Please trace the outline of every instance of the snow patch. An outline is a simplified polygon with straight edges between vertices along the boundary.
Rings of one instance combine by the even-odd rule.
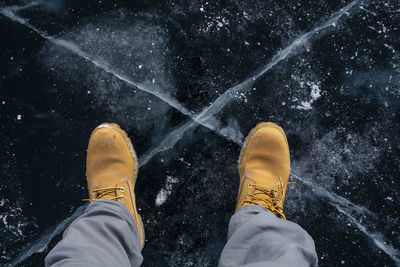
[[[172,192],[172,185],[178,182],[178,179],[171,176],[167,176],[166,184],[165,184],[164,188],[161,189],[157,195],[155,202],[155,205],[158,207],[164,204],[166,201],[168,197]]]
[[[292,106],[290,107],[296,109],[301,110],[308,110],[312,109],[312,105],[315,101],[321,97],[321,90],[319,84],[312,82],[308,82],[306,83],[311,89],[310,95],[311,99],[307,101],[302,101],[301,100],[300,105],[294,106]],[[303,87],[303,84],[301,84],[301,87]]]

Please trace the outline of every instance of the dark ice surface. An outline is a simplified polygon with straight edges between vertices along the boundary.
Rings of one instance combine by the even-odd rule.
[[[227,226],[234,209],[238,187],[237,160],[243,139],[255,124],[262,121],[275,121],[286,131],[291,149],[293,185],[288,190],[285,212],[288,218],[304,227],[315,240],[320,266],[400,266],[400,199],[400,1],[327,0],[277,1],[245,0],[217,1],[205,0],[113,1],[97,0],[48,0],[26,1],[4,0],[0,2],[0,146],[0,265],[42,266],[45,255],[60,238],[62,232],[84,209],[81,199],[86,197],[85,160],[88,138],[93,128],[104,121],[119,123],[131,137],[140,160],[140,169],[136,190],[137,200],[146,230],[143,266],[216,266],[226,240]]]

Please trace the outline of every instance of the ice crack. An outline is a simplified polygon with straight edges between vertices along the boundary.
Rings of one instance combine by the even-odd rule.
[[[218,113],[228,104],[234,99],[234,95],[247,90],[260,78],[268,71],[283,60],[294,54],[292,52],[309,41],[314,37],[314,40],[327,34],[329,31],[322,32],[329,28],[335,27],[341,17],[349,12],[354,7],[360,4],[360,0],[355,0],[330,16],[330,19],[294,40],[289,46],[279,52],[260,70],[244,81],[228,89],[221,95],[208,107],[204,108],[202,112],[193,118],[193,122],[184,124],[170,133],[162,140],[158,146],[152,148],[147,152],[145,153],[140,165],[144,165],[155,155],[160,152],[171,148],[182,138],[184,133],[200,124],[208,128],[229,140],[241,145],[244,140],[238,140],[237,135],[231,134],[230,133],[238,131],[222,132],[221,130],[207,122],[212,116]]]

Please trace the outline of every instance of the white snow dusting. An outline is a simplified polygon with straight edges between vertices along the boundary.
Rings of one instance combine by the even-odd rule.
[[[316,83],[311,82],[307,82],[307,85],[310,86],[311,90],[310,95],[311,99],[307,101],[302,101],[301,100],[300,105],[294,106],[291,107],[300,110],[308,110],[312,109],[312,105],[315,101],[321,97],[321,91],[320,86]]]
[[[168,197],[172,192],[172,185],[178,182],[178,179],[171,176],[167,176],[165,187],[161,189],[157,195],[155,202],[155,204],[157,207],[163,205],[166,201]]]

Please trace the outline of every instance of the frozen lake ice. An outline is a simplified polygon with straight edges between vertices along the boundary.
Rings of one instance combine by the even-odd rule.
[[[227,226],[234,209],[238,187],[237,160],[244,137],[255,124],[262,121],[274,121],[286,130],[291,151],[293,184],[289,188],[285,208],[288,219],[298,223],[315,239],[320,266],[400,266],[399,214],[400,162],[400,2],[394,0],[384,1],[229,1],[87,1],[0,1],[1,56],[0,81],[0,141],[3,149],[0,155],[2,182],[0,186],[0,265],[41,266],[47,252],[60,239],[62,231],[84,210],[82,199],[86,197],[85,165],[86,147],[91,130],[103,121],[116,122],[128,132],[139,155],[140,168],[136,191],[138,205],[145,225],[146,239],[144,266],[215,266],[226,240]]]

